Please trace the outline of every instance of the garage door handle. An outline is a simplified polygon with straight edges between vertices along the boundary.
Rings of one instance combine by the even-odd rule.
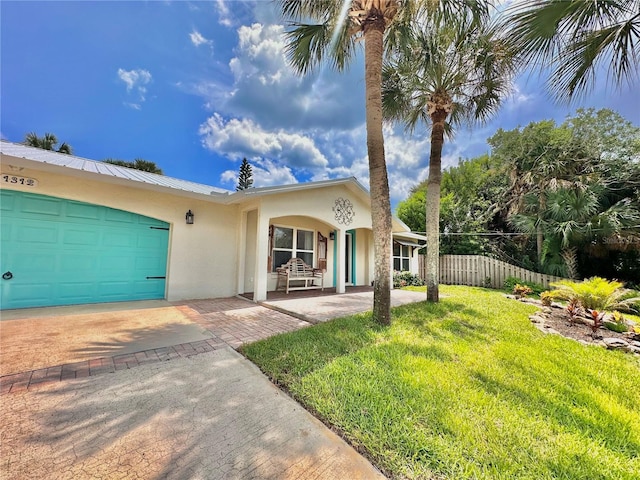
[[[147,276],[146,279],[166,279],[166,276]]]
[[[12,272],[8,271],[2,275],[2,278],[5,280],[9,280],[13,278],[13,276]]]

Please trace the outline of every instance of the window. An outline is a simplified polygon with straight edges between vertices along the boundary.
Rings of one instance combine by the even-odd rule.
[[[300,258],[310,266],[314,265],[314,231],[275,226],[274,225],[272,242],[273,246],[273,259],[271,271],[275,272],[276,269],[292,258]]]
[[[393,269],[396,271],[410,271],[410,259],[411,255],[410,251],[412,249],[408,246],[399,244],[398,242],[393,242]]]

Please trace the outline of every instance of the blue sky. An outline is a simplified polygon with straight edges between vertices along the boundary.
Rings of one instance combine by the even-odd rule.
[[[55,133],[60,141],[71,143],[76,155],[94,160],[143,158],[157,163],[167,175],[234,190],[240,161],[246,156],[254,167],[255,186],[264,186],[354,176],[368,187],[368,177],[364,121],[364,70],[361,55],[344,74],[324,68],[306,77],[297,76],[285,63],[283,29],[271,1],[236,1],[198,2],[176,1],[0,1],[1,40],[0,129],[1,138],[20,143],[27,132]],[[603,82],[597,85],[589,96],[570,106],[555,105],[542,85],[543,79],[529,75],[517,79],[514,92],[494,119],[484,126],[461,131],[445,147],[443,161],[445,167],[489,151],[485,140],[499,128],[510,129],[544,119],[561,121],[578,107],[611,108],[640,126],[640,95],[631,87],[617,89]],[[429,145],[426,129],[409,136],[400,127],[385,127],[387,161],[393,205],[406,197],[411,187],[427,176]]]

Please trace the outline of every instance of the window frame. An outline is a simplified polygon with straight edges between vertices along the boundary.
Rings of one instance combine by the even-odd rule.
[[[291,252],[291,258],[300,258],[298,254],[299,253],[311,254],[312,261],[310,266],[315,268],[317,256],[317,230],[288,225],[276,224],[272,224],[273,230],[273,243],[270,252],[271,258],[273,258],[273,264],[271,267],[270,273],[276,273],[276,269],[282,265],[280,264],[276,264],[275,258],[276,258],[275,252],[279,251],[284,252]],[[276,228],[292,230],[292,248],[276,247],[276,243],[275,239],[276,235]],[[313,249],[298,249],[298,232],[308,232],[312,234]]]
[[[408,245],[404,245],[394,240],[393,243],[393,249],[392,253],[393,261],[393,270],[402,272],[406,271],[411,272],[411,260],[413,256],[413,247]],[[396,260],[399,260],[400,270],[397,270],[395,267]],[[397,245],[399,248],[399,255],[396,255],[395,249]],[[403,271],[404,262],[406,261],[407,265],[407,269]],[[403,255],[403,252],[406,247],[406,255]]]

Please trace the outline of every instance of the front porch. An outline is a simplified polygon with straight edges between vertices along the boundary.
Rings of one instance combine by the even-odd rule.
[[[324,293],[319,290],[297,291],[287,294],[282,291],[272,291],[267,293],[267,299],[259,304],[311,323],[318,323],[345,316],[371,311],[373,307],[373,287],[367,286],[348,286],[345,293],[336,293],[336,288],[325,288]],[[392,289],[391,294],[391,303],[392,307],[426,300],[426,293],[396,289]],[[253,298],[252,292],[241,295],[249,299]]]

